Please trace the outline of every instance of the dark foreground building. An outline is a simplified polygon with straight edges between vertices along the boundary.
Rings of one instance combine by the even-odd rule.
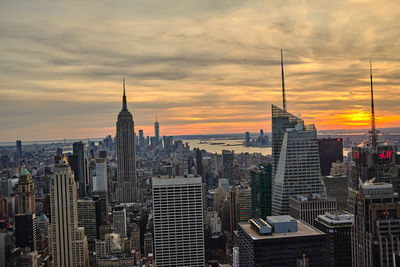
[[[255,266],[284,266],[288,267],[293,266],[325,266],[326,262],[326,256],[325,252],[326,244],[326,237],[323,232],[313,227],[296,220],[289,216],[286,215],[282,216],[273,216],[267,217],[267,220],[257,219],[251,219],[249,223],[240,223],[238,229],[239,257],[240,267]]]
[[[320,159],[321,173],[324,176],[329,175],[332,165],[333,162],[342,162],[343,160],[343,142],[342,138],[323,138],[318,140],[319,155]]]
[[[328,212],[323,215],[319,215],[315,222],[315,227],[326,233],[327,237],[327,258],[329,267],[352,267],[351,242],[351,228],[353,223],[354,217],[352,214],[346,212],[340,211],[336,211],[334,212]]]

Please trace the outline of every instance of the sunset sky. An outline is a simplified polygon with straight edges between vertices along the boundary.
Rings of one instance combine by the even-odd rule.
[[[336,0],[294,1],[271,0],[267,1],[205,0],[84,1],[2,1],[0,5],[0,141],[101,137],[110,134],[114,137],[117,115],[121,108],[122,76],[126,78],[128,106],[134,117],[135,130],[144,129],[145,135],[153,135],[153,124],[157,114],[162,135],[257,132],[261,128],[270,132],[271,103],[281,106],[281,85],[280,48],[284,51],[288,111],[303,118],[308,123],[315,123],[318,130],[335,129],[368,128],[370,120],[369,87],[369,59],[373,64],[377,128],[400,126],[400,1],[348,1]]]

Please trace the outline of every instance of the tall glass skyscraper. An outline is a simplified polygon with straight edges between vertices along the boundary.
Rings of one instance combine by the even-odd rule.
[[[289,196],[297,195],[301,194],[306,195],[314,193],[321,194],[323,190],[321,177],[317,136],[317,132],[314,125],[304,125],[304,121],[285,111],[276,106],[272,105],[272,125],[273,147],[273,174],[272,211],[272,215],[283,215],[288,214],[289,208],[289,204],[288,200]]]
[[[136,201],[137,187],[136,167],[135,144],[134,124],[132,115],[127,108],[127,102],[125,92],[125,79],[123,85],[123,103],[122,108],[118,116],[118,119],[116,124],[117,132],[116,136],[117,140],[117,159],[118,163],[117,176],[117,184],[116,201],[119,203],[130,203]]]

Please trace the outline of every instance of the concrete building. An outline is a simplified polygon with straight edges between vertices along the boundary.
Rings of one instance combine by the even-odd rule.
[[[17,212],[19,214],[35,213],[35,197],[34,182],[32,178],[32,176],[27,169],[24,169],[21,173],[19,178],[18,181],[18,186],[16,190],[16,200],[18,205]]]
[[[338,210],[345,210],[347,206],[348,192],[348,176],[346,175],[328,175],[330,176],[326,176],[322,177],[326,196],[330,197],[335,198],[337,202],[337,206]]]
[[[314,226],[315,219],[320,215],[322,215],[328,212],[332,212],[337,210],[337,206],[336,199],[328,197],[322,197],[318,194],[306,195],[308,196],[300,195],[293,196],[289,198],[289,215],[296,219],[300,220]]]
[[[265,220],[253,219],[248,223],[239,223],[238,231],[239,257],[240,266],[313,266],[317,267],[324,266],[326,262],[325,250],[326,242],[326,237],[323,232],[311,226],[296,220],[291,217],[287,216],[270,216]]]
[[[125,79],[123,85],[123,102],[121,111],[118,115],[118,119],[116,125],[117,131],[116,135],[117,149],[117,159],[118,163],[117,174],[117,182],[116,199],[117,203],[129,203],[136,202],[137,198],[137,187],[136,164],[136,151],[134,127],[132,115],[128,110],[125,92]]]
[[[147,231],[144,235],[144,255],[145,257],[149,257],[150,253],[152,256],[153,252],[153,237],[152,233],[148,232]]]
[[[107,167],[106,158],[98,158],[100,159],[96,159],[96,174],[95,178],[93,182],[93,187],[92,192],[108,192],[108,188],[107,171]]]
[[[154,232],[154,241],[156,266],[205,266],[204,236],[204,228],[202,186],[202,177],[196,177],[188,178],[182,177],[174,178],[153,178],[152,182],[153,192]]]
[[[88,246],[86,237],[84,233],[84,228],[78,226],[77,195],[77,190],[74,175],[65,158],[58,161],[52,171],[50,186],[50,207],[51,211],[50,238],[50,243],[51,253],[53,260],[53,266],[57,267],[70,266],[88,266],[89,262],[88,255]]]
[[[272,215],[284,215],[289,213],[289,197],[300,194],[305,195],[316,193],[321,194],[323,190],[321,179],[319,156],[318,151],[317,132],[314,125],[305,125],[304,121],[277,107],[272,104],[272,123],[273,141],[273,155],[275,176],[273,177],[272,204]]]
[[[315,227],[320,230],[324,232],[327,236],[327,260],[328,258],[327,266],[332,267],[352,267],[351,242],[351,228],[354,221],[354,216],[349,213],[341,211],[337,211],[335,212],[328,212],[323,215],[318,216],[315,221]]]
[[[236,201],[235,205],[236,209],[236,220],[238,223],[241,222],[247,222],[251,217],[252,219],[252,191],[250,187],[239,186],[237,187],[236,188]]]
[[[114,232],[118,234],[122,237],[126,237],[127,235],[127,221],[126,210],[124,207],[118,206],[120,207],[115,207],[113,211],[113,226]]]
[[[78,200],[77,204],[78,210],[78,226],[84,228],[87,239],[90,246],[94,246],[94,242],[97,237],[98,237],[97,228],[97,223],[96,202],[89,198],[84,198],[86,199],[82,199]]]

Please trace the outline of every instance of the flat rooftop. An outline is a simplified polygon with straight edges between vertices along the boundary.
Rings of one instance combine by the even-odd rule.
[[[277,233],[273,233],[269,235],[261,235],[255,230],[251,227],[250,223],[239,223],[239,226],[254,240],[276,239],[277,238],[290,238],[294,237],[311,236],[325,235],[325,233],[309,225],[307,225],[301,222],[302,221],[297,221],[297,232]],[[292,219],[290,216],[289,217]]]
[[[166,176],[164,177],[153,177],[152,180],[153,185],[161,186],[166,185],[164,186],[173,185],[178,185],[193,184],[202,183],[202,179],[200,176],[194,177],[185,177],[181,176],[171,177]]]

